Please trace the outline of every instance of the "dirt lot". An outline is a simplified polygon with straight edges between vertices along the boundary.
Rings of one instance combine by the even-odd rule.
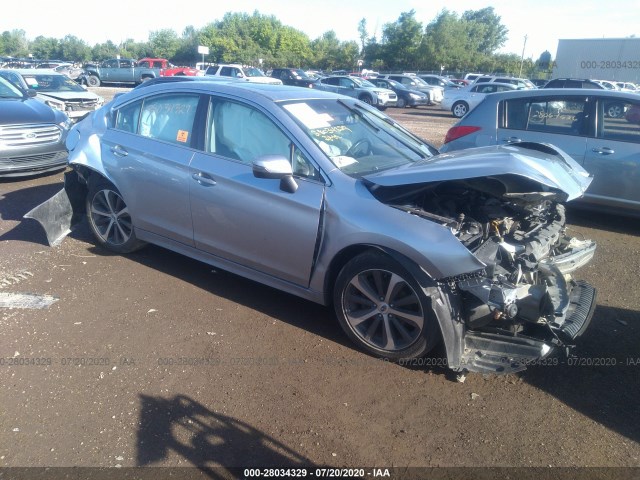
[[[229,467],[364,467],[369,477],[373,467],[392,468],[392,477],[467,478],[521,477],[528,472],[539,478],[590,478],[637,478],[640,474],[640,299],[637,284],[640,273],[640,227],[636,221],[570,210],[570,228],[600,244],[595,260],[578,274],[600,290],[592,328],[582,338],[574,360],[553,366],[536,366],[519,375],[491,376],[469,375],[465,383],[457,383],[430,358],[421,365],[403,366],[377,361],[352,348],[329,310],[152,246],[130,256],[112,255],[94,246],[86,225],[78,229],[58,247],[50,248],[36,223],[21,216],[59,190],[62,174],[0,182],[0,292],[48,294],[58,299],[48,309],[0,309],[0,465],[7,467],[188,467],[198,466],[200,470],[177,471],[217,478],[239,474]],[[438,147],[453,120],[445,111],[431,107],[386,112]],[[403,467],[487,467],[473,470],[407,470]],[[26,473],[20,470],[0,469],[0,479]],[[612,467],[594,470],[558,470],[548,467]],[[496,470],[492,467],[541,467],[537,470]],[[123,478],[126,471],[111,469],[108,478]],[[152,470],[155,479],[168,474],[169,470]],[[114,89],[95,89],[109,97]]]

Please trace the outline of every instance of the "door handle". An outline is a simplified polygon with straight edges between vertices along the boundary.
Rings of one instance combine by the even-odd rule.
[[[518,143],[523,141],[518,137],[509,137],[507,138],[503,138],[502,141],[506,143]]]
[[[214,186],[216,185],[216,181],[212,178],[206,174],[202,172],[198,172],[193,174],[192,173],[192,178],[201,185],[206,186]]]
[[[603,155],[609,155],[614,153],[616,152],[612,149],[608,147],[602,147],[600,148],[594,148],[593,147],[592,152],[597,153]]]
[[[116,145],[112,147],[111,146],[110,150],[113,154],[119,157],[125,157],[129,154],[128,153],[126,149],[120,145]]]

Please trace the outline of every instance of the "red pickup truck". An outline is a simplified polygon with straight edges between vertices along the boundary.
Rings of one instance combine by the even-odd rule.
[[[160,76],[173,76],[177,75],[194,76],[204,75],[204,72],[192,67],[179,67],[172,64],[166,59],[158,58],[142,58],[137,63],[139,67],[156,68],[160,68]]]

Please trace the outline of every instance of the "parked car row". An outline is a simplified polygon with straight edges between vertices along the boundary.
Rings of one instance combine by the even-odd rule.
[[[4,78],[24,90],[33,90],[36,94],[36,98],[48,105],[63,112],[75,122],[83,118],[88,114],[103,105],[104,99],[98,95],[86,89],[65,75],[52,70],[42,69],[0,69],[0,77]]]

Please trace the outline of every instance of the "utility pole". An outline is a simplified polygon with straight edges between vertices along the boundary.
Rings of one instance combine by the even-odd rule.
[[[528,35],[525,35],[524,38],[523,51],[522,49],[521,62],[519,76],[520,79],[522,76],[522,72],[523,66],[524,56]]]

